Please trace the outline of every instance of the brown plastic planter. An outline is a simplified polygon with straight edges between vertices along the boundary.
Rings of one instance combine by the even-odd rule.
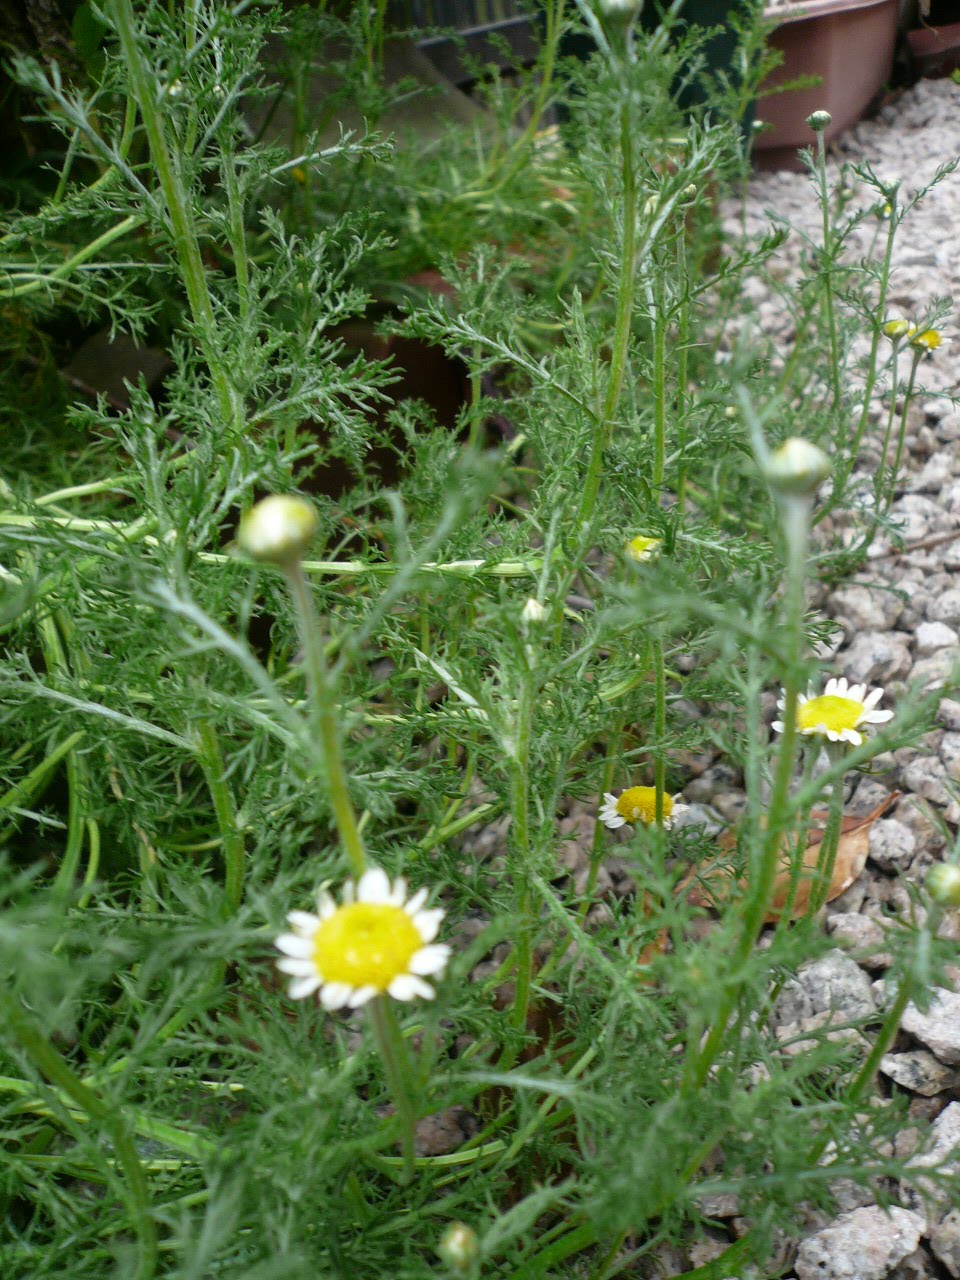
[[[779,23],[769,42],[784,54],[783,64],[765,81],[757,107],[758,116],[772,128],[759,134],[754,142],[756,161],[761,168],[800,168],[795,151],[814,142],[814,136],[804,121],[814,110],[828,110],[834,119],[824,134],[827,142],[858,121],[890,77],[898,25],[898,0],[810,0],[805,4],[790,4],[769,10],[766,16]],[[813,75],[821,77],[820,86],[763,96],[765,90],[798,78]]]

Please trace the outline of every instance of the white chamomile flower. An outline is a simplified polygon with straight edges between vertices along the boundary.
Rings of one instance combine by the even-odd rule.
[[[440,909],[424,909],[428,891],[423,888],[407,899],[407,885],[402,878],[392,884],[383,869],[372,868],[363,873],[355,889],[351,880],[344,885],[341,906],[325,890],[320,896],[318,915],[295,910],[286,917],[293,931],[279,936],[275,944],[284,955],[276,962],[281,971],[292,976],[289,993],[295,1000],[317,993],[324,1009],[355,1008],[384,993],[404,1002],[419,997],[432,999],[436,992],[424,978],[440,976],[449,958],[450,947],[434,943],[444,912]]]
[[[656,791],[655,787],[635,786],[625,790],[618,797],[610,793],[604,793],[604,804],[599,811],[599,818],[609,829],[615,829],[627,824],[641,823],[650,826],[656,822]],[[663,793],[663,827],[668,830],[672,827],[677,816],[686,811],[689,806],[679,802],[677,798]]]
[[[812,691],[798,696],[797,729],[801,735],[822,737],[831,742],[846,742],[858,747],[863,741],[863,734],[858,730],[865,725],[886,723],[894,716],[892,711],[875,709],[883,696],[883,690],[877,687],[868,693],[866,684],[849,685],[846,679],[842,677],[828,680],[823,693],[815,696]],[[783,721],[773,721],[773,730],[783,732]],[[777,702],[780,710],[784,710],[784,697]]]

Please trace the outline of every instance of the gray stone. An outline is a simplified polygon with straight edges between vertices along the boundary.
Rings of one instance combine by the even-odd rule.
[[[906,544],[923,539],[942,528],[945,517],[939,506],[928,498],[918,494],[907,494],[896,502],[891,509],[890,514],[893,525],[898,529],[900,536]]]
[[[903,766],[901,775],[904,785],[922,798],[944,807],[950,804],[953,798],[947,787],[947,772],[940,760],[935,757],[922,756]]]
[[[937,719],[942,724],[950,731],[960,731],[960,702],[946,698],[940,701],[938,708]]]
[[[880,1070],[898,1085],[924,1097],[932,1097],[948,1089],[954,1088],[960,1079],[960,1072],[951,1069],[926,1050],[915,1050],[909,1052],[885,1055],[881,1061]]]
[[[952,476],[952,459],[947,452],[934,452],[921,469],[907,480],[907,487],[910,493],[939,493]],[[933,438],[928,442],[934,446]]]
[[[929,1231],[930,1247],[937,1258],[953,1277],[960,1277],[960,1210],[953,1209]]]
[[[919,684],[922,692],[926,693],[943,687],[948,681],[952,681],[954,669],[957,661],[957,654],[951,650],[942,650],[930,656],[920,659],[914,664],[911,674],[912,679]]]
[[[875,631],[892,628],[904,610],[904,600],[889,588],[872,588],[863,584],[852,584],[835,591],[830,598],[829,608],[832,614],[847,619],[856,632]]]
[[[785,1024],[800,1024],[817,1014],[830,1013],[833,1023],[854,1022],[875,1013],[876,1005],[870,981],[867,976],[852,958],[840,950],[832,950],[814,961],[802,966],[797,975],[786,983],[776,1003],[775,1018]]]
[[[919,1214],[895,1206],[886,1211],[876,1206],[855,1209],[838,1217],[834,1223],[803,1241],[799,1246],[795,1267],[798,1280],[884,1280],[898,1263],[916,1249],[926,1224]]]
[[[956,647],[960,641],[960,635],[951,627],[942,622],[921,622],[915,632],[915,645],[916,651],[919,655],[926,656],[947,648]]]
[[[875,683],[903,677],[910,671],[912,663],[907,636],[897,632],[865,632],[857,635],[849,648],[842,654],[843,670],[849,680],[860,683]]]
[[[886,871],[896,871],[906,869],[912,862],[918,844],[912,829],[896,818],[888,818],[876,821],[870,829],[869,838],[869,856],[871,861]]]
[[[833,913],[827,917],[827,931],[836,940],[857,953],[858,965],[868,969],[885,969],[892,963],[892,956],[883,950],[885,939],[884,929],[875,919],[861,913]]]
[[[943,735],[939,749],[939,757],[944,766],[949,777],[955,780],[960,780],[960,733],[948,732]]]
[[[934,997],[927,1012],[922,1014],[913,1003],[908,1005],[902,1021],[902,1027],[929,1048],[941,1062],[951,1065],[960,1065],[960,995],[943,988],[934,988]],[[958,1108],[958,1122],[960,1122],[960,1108]]]
[[[927,607],[927,616],[930,621],[940,622],[950,624],[960,623],[960,588],[954,587],[932,597]]]
[[[939,1220],[951,1207],[951,1184],[955,1185],[960,1172],[960,1103],[953,1102],[934,1119],[922,1151],[912,1156],[909,1167],[910,1180],[901,1182],[901,1195],[910,1197],[918,1208],[924,1204],[931,1221]],[[937,1180],[926,1177],[921,1171],[925,1169],[937,1170]]]

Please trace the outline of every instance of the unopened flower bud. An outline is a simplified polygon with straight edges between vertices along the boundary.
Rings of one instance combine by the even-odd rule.
[[[688,201],[696,198],[698,191],[696,184],[690,183],[682,190],[681,195]]]
[[[253,559],[282,566],[291,565],[301,558],[317,530],[318,522],[314,507],[303,499],[289,495],[271,495],[256,504],[241,521],[236,540],[241,551]]]
[[[812,496],[821,483],[830,473],[830,460],[819,447],[801,438],[790,437],[769,455],[765,470],[767,479],[771,487],[782,494]]]
[[[598,0],[598,9],[603,16],[615,18],[621,17],[626,18],[631,18],[638,14],[642,4],[642,0]]]
[[[451,1272],[458,1276],[468,1276],[475,1270],[480,1258],[480,1246],[476,1232],[463,1222],[454,1221],[444,1230],[437,1247],[438,1255]]]
[[[662,543],[661,539],[642,535],[638,535],[628,541],[625,546],[626,555],[631,559],[638,562],[655,560],[659,554]]]
[[[542,623],[548,616],[547,611],[541,603],[531,596],[525,603],[521,612],[521,618],[526,623]]]
[[[895,316],[890,318],[883,324],[882,329],[883,334],[892,341],[898,341],[904,337],[910,335],[915,332],[915,326],[904,318]]]
[[[953,908],[960,907],[960,866],[953,863],[937,863],[932,866],[928,872],[925,881],[927,889],[932,899],[941,905]]]
[[[807,117],[806,123],[814,132],[819,133],[823,132],[832,122],[832,116],[827,110],[817,110]]]

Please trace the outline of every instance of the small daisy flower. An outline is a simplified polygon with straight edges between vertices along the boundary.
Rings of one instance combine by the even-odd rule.
[[[912,346],[922,351],[931,352],[937,349],[942,344],[942,335],[935,329],[928,329],[915,334],[909,339]]]
[[[609,829],[615,829],[629,823],[654,824],[656,819],[656,791],[655,787],[635,786],[625,790],[617,797],[610,793],[604,793],[604,804],[599,811],[599,818]],[[663,797],[663,827],[668,830],[673,826],[677,816],[687,810],[689,806],[678,801],[678,797],[672,797],[665,793]]]
[[[631,559],[638,562],[650,561],[656,559],[660,551],[662,543],[660,538],[638,535],[628,541],[625,545],[625,553]]]
[[[829,679],[821,696],[810,693],[798,697],[797,724],[798,732],[803,735],[824,737],[831,742],[847,742],[855,746],[862,745],[863,735],[859,730],[864,725],[885,723],[893,717],[893,711],[875,709],[883,695],[883,690],[878,688],[868,692],[866,685],[848,685],[846,678]],[[773,730],[783,732],[783,721],[773,721]],[[777,705],[780,710],[784,710],[784,700],[782,696]]]
[[[444,911],[423,908],[429,891],[423,888],[408,899],[406,881],[398,878],[392,885],[383,869],[371,868],[362,875],[355,888],[351,880],[344,887],[341,906],[325,891],[320,894],[318,915],[294,910],[287,917],[293,931],[282,935],[274,943],[284,955],[276,962],[279,969],[293,978],[288,991],[291,998],[300,999],[319,991],[319,1000],[326,1010],[360,1007],[373,997],[385,993],[404,1002],[419,996],[431,1000],[436,993],[425,977],[440,975],[449,959],[450,947],[434,943]]]

